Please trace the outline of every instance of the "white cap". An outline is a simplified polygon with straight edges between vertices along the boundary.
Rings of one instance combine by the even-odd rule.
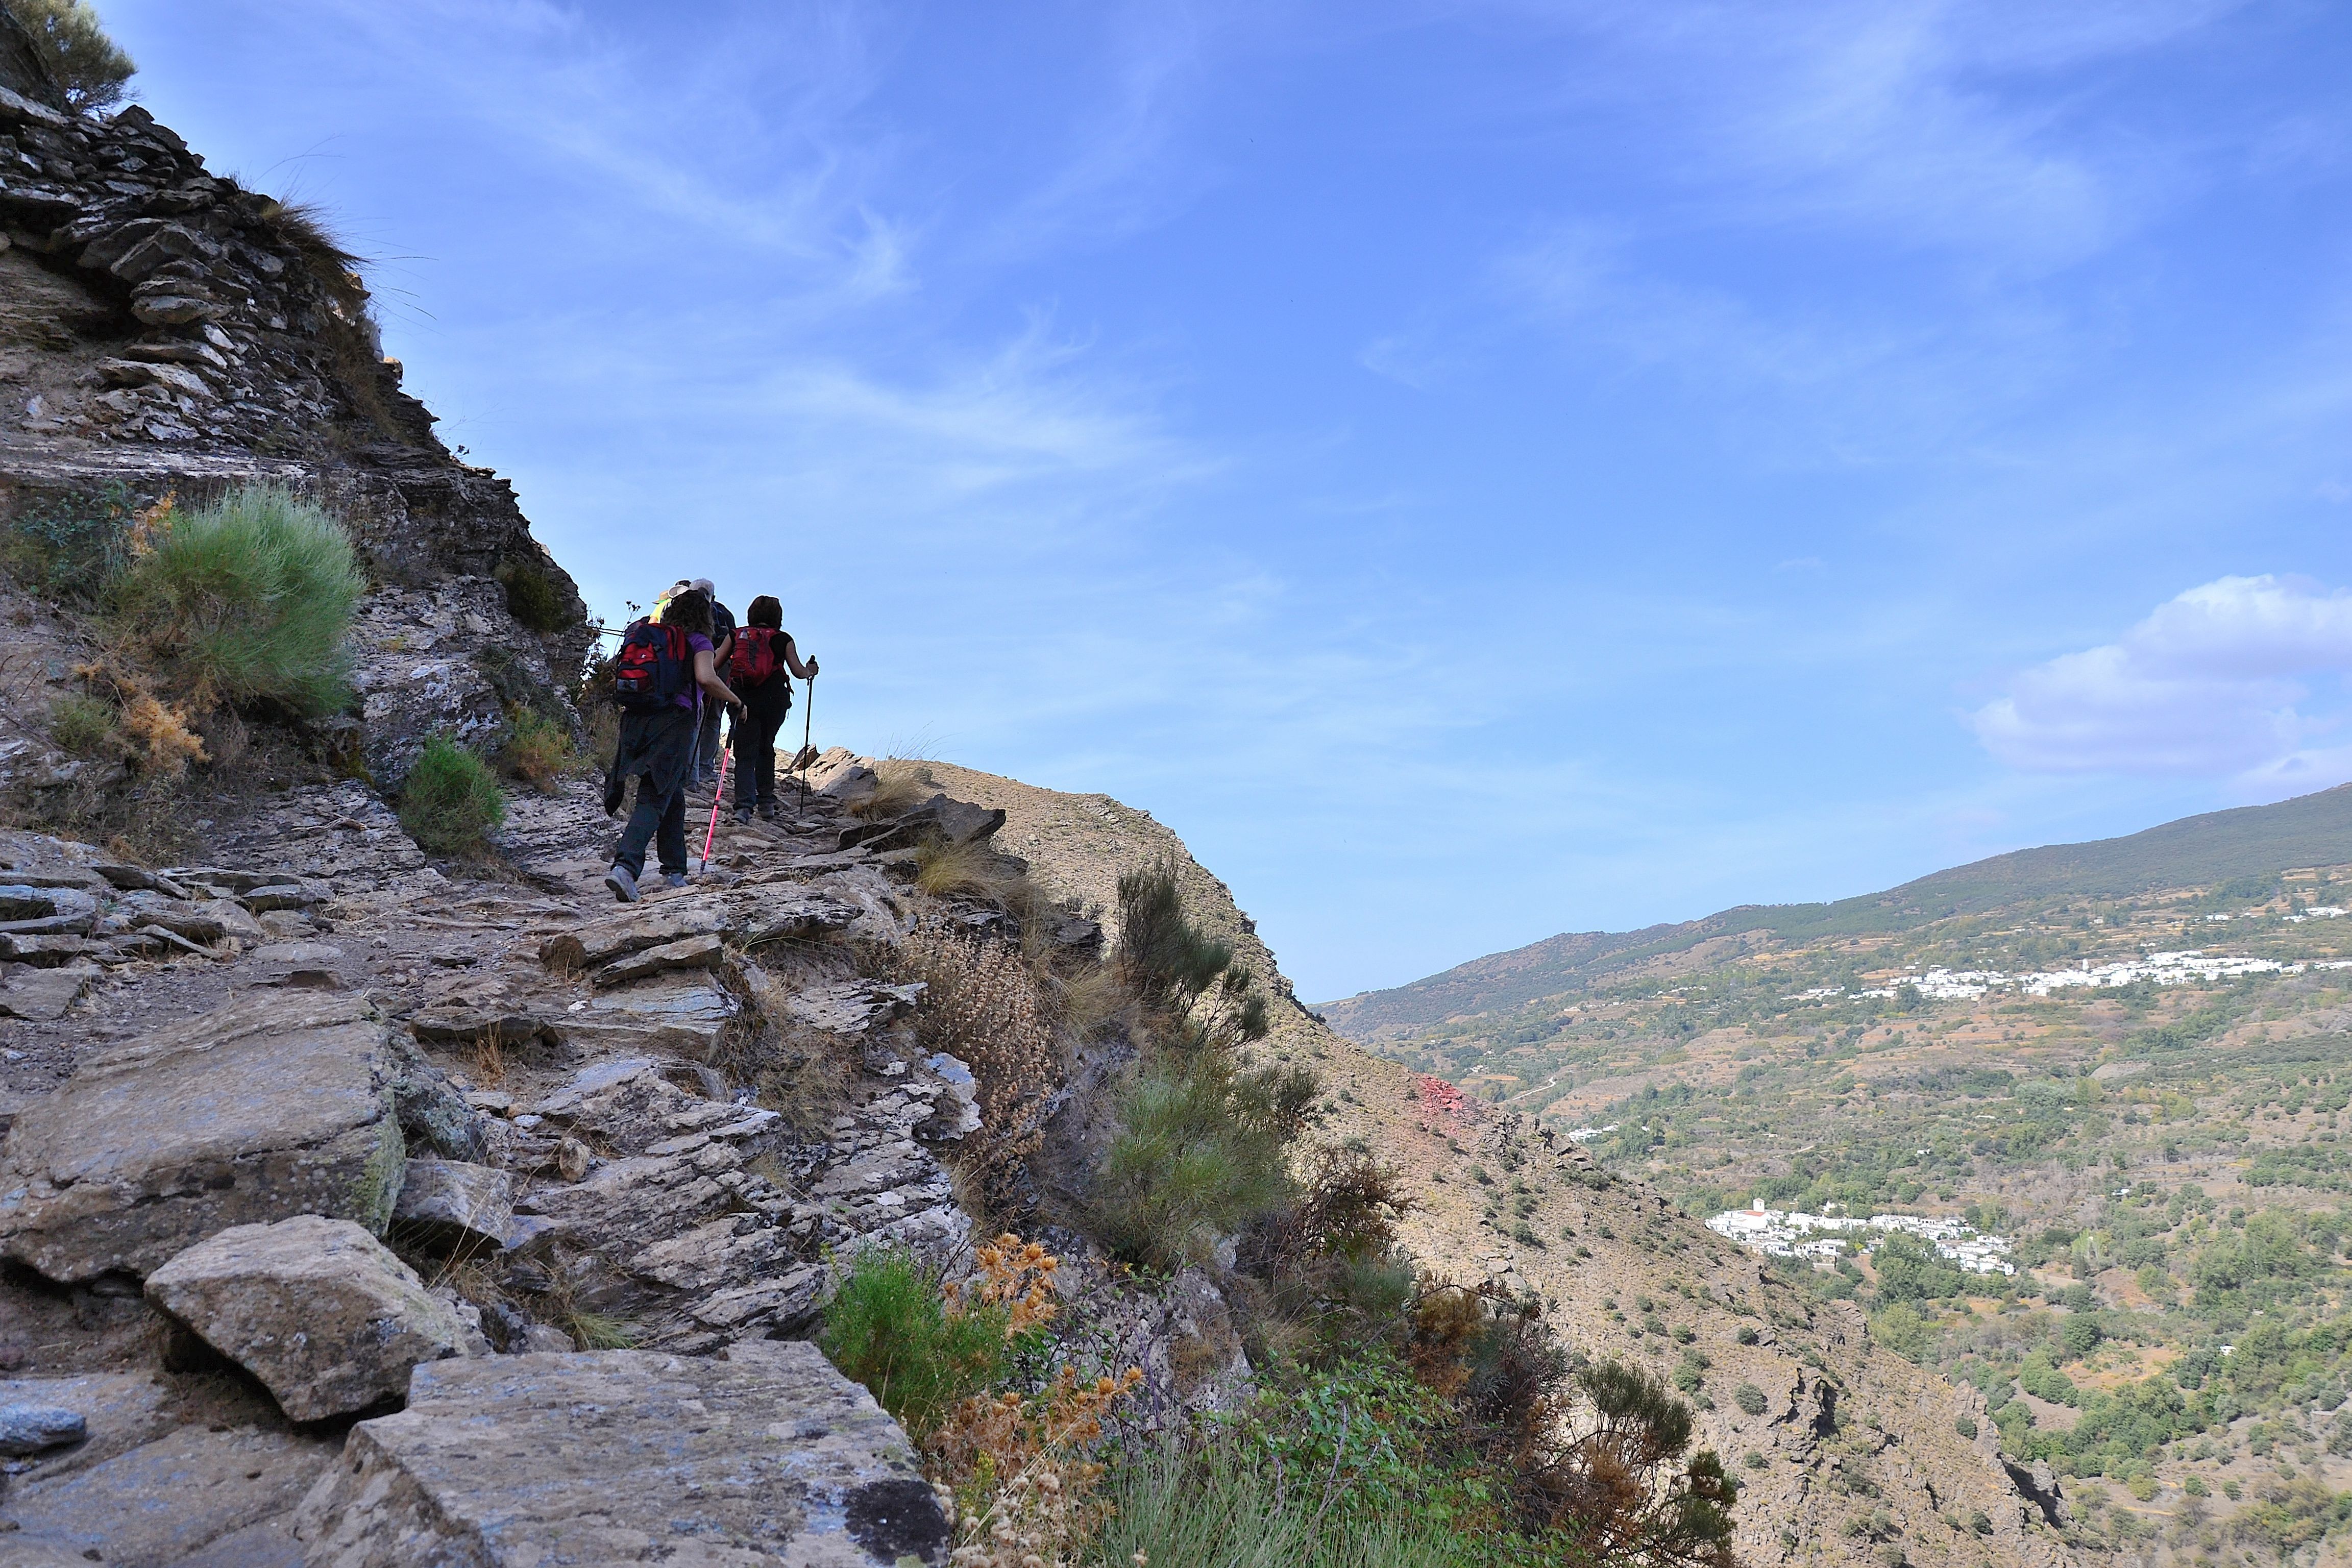
[[[713,583],[708,578],[694,579],[690,584],[692,588],[709,595],[715,595],[715,588]]]

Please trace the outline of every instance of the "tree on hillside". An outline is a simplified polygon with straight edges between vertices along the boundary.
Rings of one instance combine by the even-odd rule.
[[[102,109],[121,101],[126,96],[126,84],[137,68],[130,57],[108,36],[100,18],[87,0],[0,0],[34,42],[73,110],[81,110]]]

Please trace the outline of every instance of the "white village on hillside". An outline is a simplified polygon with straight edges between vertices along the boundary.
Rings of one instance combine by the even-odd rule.
[[[2018,1269],[2007,1258],[2011,1244],[2005,1237],[1980,1233],[1958,1219],[1902,1215],[1827,1215],[1775,1210],[1759,1205],[1720,1213],[1706,1221],[1709,1228],[1751,1250],[1769,1256],[1812,1260],[1815,1267],[1825,1267],[1853,1246],[1867,1250],[1886,1235],[1901,1231],[1928,1243],[1937,1254],[1970,1273],[2014,1276]],[[1859,1232],[1862,1236],[1849,1242],[1848,1236]]]
[[[2151,952],[2139,959],[2066,969],[2013,973],[1991,970],[1953,970],[1937,966],[1907,975],[1903,982],[1927,1000],[1972,1000],[1998,989],[2041,996],[2066,989],[2119,987],[2145,981],[2159,986],[2204,985],[2243,975],[2299,973],[2352,968],[2352,960],[2286,962],[2240,955],[2209,955],[2202,950]],[[1795,994],[1794,999],[1821,1001],[1848,995],[1893,999],[1899,989],[1898,984],[1850,991],[1843,987],[1818,987]],[[2336,911],[2315,910],[2311,916],[2325,917]]]

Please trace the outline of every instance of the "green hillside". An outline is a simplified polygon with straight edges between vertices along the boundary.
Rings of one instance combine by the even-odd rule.
[[[1736,907],[1702,919],[1622,933],[1570,933],[1473,961],[1413,983],[1318,1006],[1335,1029],[1362,1042],[1393,1041],[1423,1033],[1454,1018],[1510,1009],[1589,985],[1607,975],[1724,937],[1762,932],[1784,944],[1833,937],[1910,931],[1941,920],[2053,900],[2128,897],[2168,888],[2201,887],[2299,868],[2352,863],[2352,784],[2279,803],[2199,815],[2116,838],[2019,850],[1932,874],[1891,889],[1827,903]]]

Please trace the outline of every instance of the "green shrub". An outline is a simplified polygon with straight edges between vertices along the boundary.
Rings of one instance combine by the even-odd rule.
[[[1979,1435],[1979,1428],[1976,1421],[1970,1416],[1963,1415],[1955,1418],[1954,1426],[1957,1435],[1965,1440],[1973,1441]]]
[[[493,574],[503,584],[509,613],[525,627],[535,632],[547,633],[561,630],[571,624],[571,616],[564,597],[551,576],[534,563],[512,561],[501,564]]]
[[[940,1278],[903,1247],[869,1247],[856,1255],[825,1310],[819,1345],[841,1373],[868,1388],[877,1402],[919,1441],[933,1432],[955,1405],[1001,1380],[1012,1350],[1005,1331],[1010,1314],[1002,1307],[975,1302],[967,1311],[950,1311]]]
[[[1768,1398],[1759,1387],[1751,1384],[1742,1383],[1733,1392],[1733,1401],[1742,1412],[1751,1416],[1762,1415],[1769,1405]]]
[[[479,854],[487,848],[488,836],[504,823],[505,796],[487,764],[478,754],[438,734],[429,739],[404,781],[398,815],[404,829],[427,852],[443,856]]]
[[[1119,1127],[1097,1173],[1093,1205],[1097,1237],[1123,1260],[1170,1270],[1205,1258],[1217,1239],[1285,1206],[1294,1194],[1286,1152],[1292,1131],[1281,1108],[1288,1097],[1268,1070],[1238,1075],[1223,1053],[1202,1052],[1187,1059],[1170,1059],[1139,1071],[1121,1097]]]
[[[545,793],[551,793],[557,781],[580,763],[569,731],[560,721],[526,708],[515,713],[509,740],[499,754],[501,762],[511,775]]]
[[[130,56],[111,40],[88,0],[5,0],[6,8],[24,27],[65,93],[68,105],[78,110],[104,109],[124,99],[126,83],[137,69]]]
[[[21,586],[51,602],[86,610],[101,606],[113,583],[128,561],[127,532],[132,515],[132,498],[125,486],[115,482],[96,492],[26,507],[0,530],[0,559]]]
[[[1213,940],[1195,929],[1183,915],[1175,861],[1169,858],[1119,877],[1118,886],[1120,911],[1119,963],[1129,986],[1147,1005],[1180,1009],[1212,987],[1230,968],[1234,955],[1230,944]]]
[[[279,488],[255,486],[231,491],[215,503],[180,513],[122,575],[114,614],[126,637],[142,645],[176,687],[204,707],[214,701],[280,703],[304,715],[333,711],[348,700],[346,636],[365,584],[345,530],[317,507]]]
[[[113,706],[100,700],[80,694],[56,699],[50,705],[50,727],[53,742],[68,753],[85,758],[115,753],[121,742],[121,727]]]

